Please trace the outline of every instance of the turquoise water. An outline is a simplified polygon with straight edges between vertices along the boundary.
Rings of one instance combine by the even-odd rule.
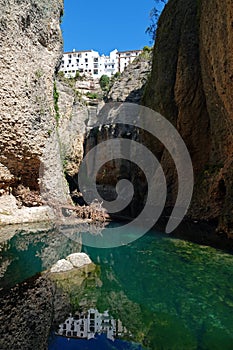
[[[233,255],[228,254],[209,247],[201,246],[151,231],[140,239],[126,246],[109,249],[100,249],[82,246],[82,250],[88,253],[92,259],[98,266],[98,278],[92,283],[85,282],[82,286],[82,294],[77,290],[77,298],[72,294],[73,309],[78,308],[86,300],[100,311],[109,310],[112,316],[120,320],[133,336],[133,341],[140,344],[145,349],[184,349],[233,350]],[[2,265],[1,272],[2,276],[0,286],[6,288],[27,278],[48,267],[57,260],[65,257],[72,252],[78,251],[78,244],[55,232],[33,234],[21,232],[5,242],[1,248]],[[30,267],[25,269],[25,261],[30,261]],[[63,344],[60,349],[66,349]]]

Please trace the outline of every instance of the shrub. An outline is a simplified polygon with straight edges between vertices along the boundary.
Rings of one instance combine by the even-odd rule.
[[[102,75],[99,81],[100,86],[103,91],[108,91],[110,82],[110,78],[106,75]]]

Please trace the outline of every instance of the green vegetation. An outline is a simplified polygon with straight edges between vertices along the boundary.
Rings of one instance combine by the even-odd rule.
[[[75,78],[73,79],[78,80],[82,80],[82,78],[79,71],[76,71]]]
[[[53,97],[54,101],[55,117],[57,124],[58,124],[60,116],[59,113],[59,105],[58,107],[59,94],[57,88],[55,80],[54,82]]]
[[[143,52],[141,53],[148,53],[152,52],[153,48],[154,47],[144,46],[143,48]]]
[[[110,82],[110,78],[106,75],[102,75],[99,81],[100,86],[102,90],[106,92],[107,91],[109,90]]]
[[[40,69],[38,69],[35,73],[36,78],[39,79],[43,76],[43,71]]]
[[[147,27],[146,32],[151,37],[151,41],[152,43],[155,41],[156,37],[156,33],[158,21],[161,13],[161,10],[156,7],[158,6],[156,6],[151,10],[150,14],[150,18],[151,24]],[[155,0],[159,7],[159,4],[161,8],[162,4],[165,5],[167,2],[167,0]]]
[[[89,99],[98,99],[99,97],[99,95],[97,93],[87,92],[86,95]]]
[[[113,77],[113,79],[118,79],[121,75],[121,73],[120,72],[116,72]]]
[[[76,71],[76,73],[75,77],[69,76],[71,77],[65,77],[65,76],[64,72],[60,71],[59,71],[57,75],[58,80],[65,83],[71,87],[72,88],[76,87],[75,86],[76,81],[80,81],[84,80],[84,76],[81,76],[79,71]]]
[[[116,72],[110,79],[107,75],[102,75],[99,81],[100,86],[102,90],[102,92],[103,90],[106,96],[108,92],[109,92],[114,83],[121,75],[121,73],[120,72]]]

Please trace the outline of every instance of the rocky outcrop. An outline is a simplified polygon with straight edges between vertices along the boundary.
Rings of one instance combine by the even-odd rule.
[[[113,84],[108,94],[107,98],[107,102],[125,102],[140,103],[141,99],[143,95],[145,85],[148,79],[148,77],[151,71],[152,56],[152,52],[148,49],[143,51],[141,55],[137,58],[123,71],[121,75]]]
[[[145,92],[143,103],[147,106],[159,112],[175,125],[186,143],[192,159],[195,178],[195,185],[194,194],[189,216],[193,218],[201,219],[216,220],[219,230],[223,230],[230,235],[232,231],[232,174],[232,126],[233,82],[232,75],[233,65],[232,54],[233,38],[232,27],[233,15],[231,1],[223,1],[215,0],[210,3],[206,0],[199,2],[192,0],[170,0],[166,6],[159,20],[156,43],[154,50],[152,73]],[[176,176],[174,167],[166,151],[156,145],[153,150],[159,157],[169,179],[170,194],[170,204],[174,203],[176,188]]]
[[[122,124],[115,125],[115,118],[112,113],[110,120],[107,118],[109,106],[113,106],[115,102],[124,102],[140,104],[148,77],[151,71],[151,66],[152,54],[149,48],[144,50],[141,55],[130,64],[114,82],[106,98],[106,104],[99,113],[97,126],[92,128],[88,134],[85,143],[84,156],[94,147],[102,142],[115,138],[126,138],[135,140],[139,140],[138,130],[133,126]],[[117,214],[124,214],[124,216],[135,216],[141,211],[143,204],[144,185],[141,180],[145,180],[142,173],[139,173],[137,166],[131,162],[123,159],[115,159],[106,163],[99,171],[97,175],[97,184],[98,190],[102,197],[109,201],[116,199],[116,185],[120,179],[127,179],[134,183],[135,195],[130,206],[122,212]],[[89,164],[89,171],[92,172],[93,164]],[[98,123],[102,125],[99,129]],[[103,153],[103,158],[106,156]]]
[[[99,83],[90,78],[67,79],[62,76],[59,76],[56,82],[57,90],[59,95],[58,102],[59,111],[58,132],[60,136],[61,153],[63,166],[70,188],[71,192],[78,187],[78,173],[81,162],[83,158],[86,133],[90,130],[92,126],[96,121],[97,115],[104,103],[102,99]]]
[[[54,103],[54,76],[62,54],[62,39],[60,27],[60,17],[63,12],[63,2],[59,0],[53,0],[49,2],[34,0],[27,0],[22,3],[15,0],[1,0],[1,15],[0,19],[1,47],[0,77],[1,81],[0,90],[1,125],[0,146],[0,186],[1,194],[10,192],[15,196],[19,186],[31,191],[40,192],[39,177],[44,177],[43,185],[44,193],[51,192],[51,196],[55,201],[62,202],[67,201],[67,189],[64,180],[62,168],[59,164],[60,155],[59,140],[57,136]]]
[[[9,225],[18,224],[26,222],[28,223],[45,221],[49,221],[55,219],[53,211],[49,206],[23,207],[19,209],[17,205],[16,198],[12,195],[2,195],[0,198],[0,223],[4,225]]]
[[[73,253],[66,257],[66,259],[62,259],[56,262],[51,268],[50,272],[52,273],[56,273],[65,272],[73,269],[74,268],[79,268],[92,263],[90,258],[89,258],[87,254],[83,253]]]

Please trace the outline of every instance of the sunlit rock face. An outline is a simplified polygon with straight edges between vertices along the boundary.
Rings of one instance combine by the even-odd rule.
[[[141,55],[136,58],[122,73],[120,77],[115,81],[108,94],[107,99],[108,102],[125,102],[140,103],[143,95],[146,83],[151,71],[152,55],[151,51],[143,51]]]
[[[204,219],[217,219],[219,229],[224,231],[231,235],[232,211],[232,126],[232,105],[233,85],[232,72],[233,68],[232,51],[233,42],[232,25],[233,12],[231,2],[216,0],[210,3],[206,0],[199,3],[193,0],[173,0],[168,2],[159,21],[156,43],[154,50],[152,73],[144,97],[143,104],[159,112],[175,125],[182,136],[189,150],[192,159],[195,176],[195,190],[191,209],[189,213],[193,218]],[[167,153],[155,145],[154,152],[161,155],[162,164],[169,179],[171,196],[171,202],[174,202],[177,184],[175,170]]]
[[[59,0],[46,1],[28,0],[21,2],[14,0],[10,1],[0,0],[1,11],[0,22],[1,46],[0,77],[1,81],[0,92],[0,107],[1,111],[0,126],[1,131],[0,140],[0,192],[9,191],[16,195],[18,186],[22,186],[26,189],[39,193],[39,182],[40,170],[53,173],[58,185],[47,182],[45,188],[50,191],[62,201],[66,200],[66,190],[62,179],[63,175],[61,167],[57,166],[59,156],[59,143],[56,135],[52,136],[56,126],[54,106],[54,74],[59,64],[62,53],[62,37],[60,27],[60,17],[63,11],[63,2]],[[57,186],[61,187],[60,194],[54,190]]]

